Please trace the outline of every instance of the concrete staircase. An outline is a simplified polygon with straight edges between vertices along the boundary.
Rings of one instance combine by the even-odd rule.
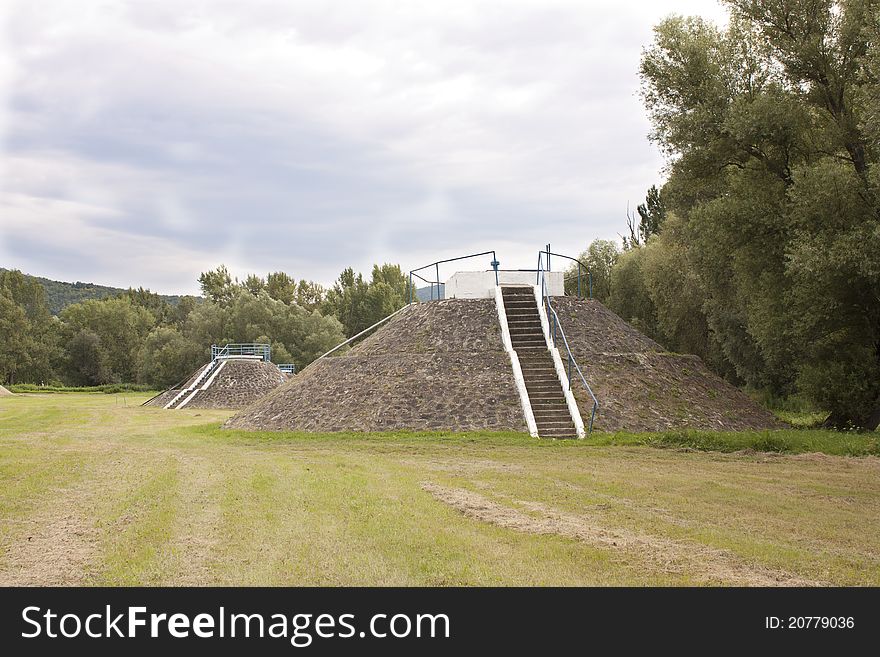
[[[577,438],[577,431],[566,402],[565,395],[543,332],[534,291],[531,286],[502,286],[501,291],[512,345],[518,357],[538,431],[539,437],[556,438]]]
[[[169,401],[163,408],[166,409],[174,409],[181,408],[187,404],[198,391],[206,379],[217,371],[221,362],[215,359],[203,367],[194,379]]]

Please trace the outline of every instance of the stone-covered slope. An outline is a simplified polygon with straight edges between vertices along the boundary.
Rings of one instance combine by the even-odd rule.
[[[527,430],[515,385],[509,358],[503,347],[494,300],[450,300],[411,305],[368,338],[343,355],[316,361],[291,380],[228,421],[226,427],[256,430],[295,430],[319,432],[405,430]]]
[[[553,303],[577,361],[599,400],[600,408],[594,427],[599,430],[656,431],[675,429],[734,430],[778,428],[783,426],[771,413],[756,403],[743,392],[709,371],[699,357],[668,353],[657,343],[642,334],[596,300],[579,300],[567,297],[554,299]],[[575,382],[573,390],[585,422],[589,421],[590,401],[583,387]]]

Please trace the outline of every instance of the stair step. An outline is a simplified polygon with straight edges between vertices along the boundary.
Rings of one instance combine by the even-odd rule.
[[[538,385],[530,385],[526,381],[526,387],[530,397],[536,399],[543,396],[552,395],[559,397],[564,395],[561,389],[559,382]]]

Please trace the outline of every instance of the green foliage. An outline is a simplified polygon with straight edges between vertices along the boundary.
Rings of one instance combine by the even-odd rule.
[[[299,370],[334,346],[345,340],[340,322],[334,317],[323,315],[317,311],[309,311],[295,303],[289,305],[281,301],[272,299],[266,290],[256,296],[241,288],[226,305],[211,303],[203,304],[193,310],[182,327],[182,335],[189,344],[200,350],[202,361],[209,357],[208,347],[212,344],[224,344],[232,342],[262,342],[272,344],[274,362],[294,362]]]
[[[876,0],[804,1],[727,0],[732,20],[723,31],[698,18],[671,17],[656,27],[654,43],[645,50],[641,65],[642,95],[653,125],[652,137],[671,158],[668,181],[655,199],[668,215],[660,232],[619,262],[612,276],[611,306],[672,347],[698,354],[735,380],[782,396],[799,393],[831,412],[830,425],[874,427],[880,419],[880,209],[878,202],[876,120],[878,105],[878,31],[880,4]],[[646,201],[645,216],[653,216]]]
[[[267,280],[267,292],[272,299],[288,304],[293,303],[296,299],[296,281],[287,274],[283,272],[273,272],[268,275]]]
[[[404,306],[408,303],[407,279],[398,265],[385,264],[373,267],[371,282],[367,282],[360,272],[356,275],[351,267],[342,272],[333,287],[327,293],[322,309],[325,314],[333,314],[342,324],[346,334],[350,337],[360,332]]]
[[[653,185],[647,192],[645,203],[637,205],[638,222],[628,211],[627,220],[630,235],[623,237],[624,250],[646,244],[649,238],[660,233],[661,227],[666,217],[667,211],[657,187]]]
[[[199,280],[207,301],[192,296],[166,297],[142,288],[123,290],[108,288],[107,297],[68,304],[57,318],[52,316],[46,303],[45,285],[38,279],[13,271],[0,270],[0,373],[0,382],[40,384],[43,391],[47,382],[63,381],[77,388],[112,385],[116,382],[136,382],[151,387],[168,387],[180,381],[210,358],[210,345],[237,342],[270,343],[274,361],[294,363],[299,370],[346,339],[342,323],[331,312],[368,326],[398,309],[406,302],[406,280],[398,265],[374,266],[370,283],[349,269],[343,275],[347,289],[340,287],[329,305],[323,287],[315,282],[296,279],[283,272],[271,272],[265,279],[251,274],[242,283],[232,277],[225,265],[200,275]]]
[[[13,300],[8,290],[0,287],[0,336],[0,378],[5,382],[15,382],[18,371],[29,362],[29,352],[33,344],[30,336],[28,320],[24,309]]]
[[[137,380],[159,388],[168,388],[187,378],[195,370],[205,362],[204,350],[202,346],[186,338],[176,328],[157,326],[148,334],[138,354]]]
[[[620,255],[619,249],[613,241],[597,239],[590,243],[587,249],[578,256],[578,260],[582,263],[581,272],[581,292],[583,296],[587,296],[589,291],[588,272],[592,277],[592,291],[593,297],[603,302],[607,301],[611,293],[611,272]],[[572,295],[577,293],[578,285],[578,265],[574,263],[568,267],[565,273],[565,293]]]
[[[38,281],[19,272],[3,270],[0,274],[0,334],[3,338],[0,347],[0,381],[47,381],[52,375],[53,363],[58,357],[58,325],[49,312],[46,302],[45,291]]]
[[[226,266],[221,264],[220,266],[213,270],[201,273],[198,280],[203,294],[206,298],[215,303],[221,304],[228,303],[234,295],[237,285],[234,285],[232,278]]]
[[[136,381],[137,355],[147,335],[156,323],[155,317],[145,308],[135,305],[126,296],[101,301],[91,300],[67,307],[60,315],[64,325],[64,333],[68,340],[68,353],[77,356],[72,370],[91,384]],[[103,356],[96,361],[91,369],[84,360],[90,353],[99,353]]]
[[[100,385],[105,384],[113,380],[113,374],[108,362],[107,352],[104,348],[100,337],[97,333],[86,328],[82,328],[72,335],[67,342],[66,346],[68,379],[76,385]]]
[[[644,262],[648,247],[638,247],[626,251],[620,255],[611,273],[611,293],[607,302],[609,307],[624,319],[653,339],[663,342],[665,338],[661,335],[657,317],[657,311],[650,293],[644,273]]]
[[[109,394],[132,393],[155,392],[157,388],[147,385],[128,383],[117,383],[104,385],[90,386],[37,385],[33,384],[15,384],[10,386],[9,390],[14,393],[100,393]]]

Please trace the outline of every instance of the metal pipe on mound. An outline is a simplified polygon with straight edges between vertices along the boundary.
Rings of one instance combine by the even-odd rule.
[[[314,362],[320,360],[373,329],[377,327],[390,319],[410,306],[405,305],[393,313],[348,339],[317,358]]]

